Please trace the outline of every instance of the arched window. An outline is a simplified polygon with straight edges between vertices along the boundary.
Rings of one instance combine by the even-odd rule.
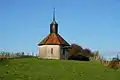
[[[53,54],[53,48],[51,48],[51,54]]]

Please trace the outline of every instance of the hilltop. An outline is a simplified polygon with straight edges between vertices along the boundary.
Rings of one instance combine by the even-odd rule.
[[[118,70],[111,69],[103,66],[97,61],[81,61],[63,60],[42,60],[35,58],[21,58],[23,59],[18,59],[12,60],[0,61],[0,80],[120,80],[120,71]]]

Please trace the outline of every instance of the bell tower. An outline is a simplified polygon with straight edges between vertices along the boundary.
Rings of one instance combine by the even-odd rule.
[[[58,34],[58,25],[56,21],[55,20],[55,7],[53,10],[53,20],[50,25],[50,34],[53,33]]]

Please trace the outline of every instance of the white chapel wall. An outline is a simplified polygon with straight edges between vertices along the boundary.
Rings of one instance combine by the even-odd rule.
[[[39,56],[40,58],[45,58],[45,59],[60,59],[60,46],[59,45],[42,45],[42,46],[41,45],[39,49],[41,50],[39,52],[40,55]],[[53,49],[53,50],[52,49]],[[52,51],[51,51],[52,50]]]
[[[46,46],[42,45],[43,46],[39,46],[39,57],[41,58],[45,58],[46,56]]]

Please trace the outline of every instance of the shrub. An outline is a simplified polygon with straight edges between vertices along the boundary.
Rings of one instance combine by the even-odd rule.
[[[120,64],[119,64],[120,60],[114,60],[113,58],[112,62],[111,60],[108,66],[111,68],[117,69],[120,68],[120,65],[119,67]]]
[[[74,60],[85,61],[89,61],[89,58],[85,56],[79,55],[77,56],[71,56],[67,59],[70,60]]]
[[[80,46],[76,44],[71,44],[71,49],[67,50],[69,51],[69,56],[75,56],[79,54],[81,51],[82,53],[83,48]]]

